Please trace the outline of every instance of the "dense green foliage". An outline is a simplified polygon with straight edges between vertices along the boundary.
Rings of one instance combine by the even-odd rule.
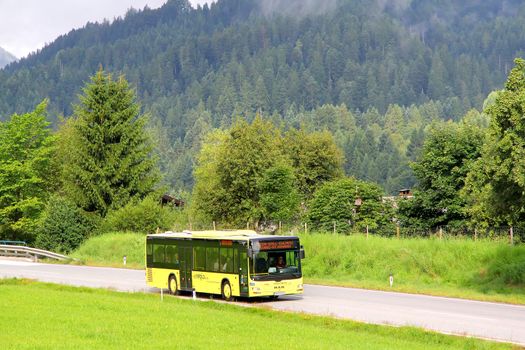
[[[101,226],[100,231],[104,232],[125,231],[141,233],[147,234],[154,233],[158,230],[162,232],[170,230],[172,225],[176,220],[176,209],[169,206],[163,206],[159,205],[158,196],[151,195],[141,200],[135,199],[130,201],[122,207],[116,210],[110,210]]]
[[[417,162],[413,164],[414,173],[418,181],[413,200],[401,201],[399,213],[401,224],[405,226],[412,226],[429,228],[446,225],[459,226],[464,225],[469,216],[467,212],[467,202],[459,194],[465,185],[466,176],[479,156],[484,140],[485,130],[474,123],[476,111],[458,123],[448,122],[440,122],[431,125],[424,143],[421,155]]]
[[[103,217],[111,213],[102,231],[128,229],[150,232],[156,227],[170,227],[173,219],[152,200],[141,202],[162,176],[169,193],[193,193],[191,220],[235,226],[310,218],[311,223],[327,229],[335,221],[340,228],[389,225],[396,215],[379,206],[359,220],[327,201],[329,196],[351,199],[349,186],[324,188],[325,193],[315,193],[323,183],[345,176],[366,181],[376,197],[382,192],[371,183],[378,183],[387,195],[417,184],[415,200],[400,203],[400,223],[429,229],[439,226],[520,225],[524,222],[523,109],[523,61],[518,60],[503,92],[492,92],[485,101],[484,113],[478,113],[484,98],[504,80],[511,58],[521,53],[525,6],[517,1],[473,1],[467,5],[449,0],[400,2],[348,0],[326,1],[319,9],[301,1],[223,0],[193,10],[186,0],[171,0],[157,10],[132,11],[112,23],[92,24],[61,37],[42,50],[0,71],[0,120],[13,111],[27,111],[44,96],[50,96],[51,120],[58,122],[57,149],[52,158],[50,146],[36,146],[44,155],[21,162],[19,168],[3,150],[0,178],[0,229],[5,237],[35,236],[36,224],[50,193],[55,190],[82,210]],[[74,95],[92,73],[100,66],[125,75],[137,89],[136,93],[121,75],[115,80],[100,68],[78,96]],[[0,127],[9,136],[0,142],[0,149],[16,143],[9,128],[20,116],[15,114]],[[35,127],[49,132],[42,118]],[[492,121],[487,137],[485,128],[489,117]],[[134,224],[126,215],[141,217]],[[161,174],[155,170],[158,156]],[[138,100],[150,117],[146,119]]]
[[[268,169],[264,173],[262,179],[258,185],[260,193],[260,203],[262,211],[262,216],[265,221],[292,221],[295,217],[299,208],[300,198],[299,192],[296,186],[294,173],[294,169],[289,166],[282,165],[278,165]]]
[[[482,340],[438,334],[408,327],[401,328],[366,324],[320,316],[272,311],[257,307],[249,308],[222,303],[194,301],[181,298],[165,297],[161,303],[158,295],[137,293],[132,294],[15,280],[1,280],[2,297],[0,304],[3,309],[14,308],[19,312],[0,315],[0,326],[3,330],[3,347],[10,348],[92,349],[96,348],[113,349],[127,348],[131,343],[135,349],[167,348],[207,349],[214,348],[225,348],[276,349],[280,348],[312,350],[323,349],[405,349],[409,350],[424,349],[434,350],[457,349],[512,349],[510,344],[493,343]],[[275,329],[285,329],[287,334],[276,334]],[[32,333],[27,336],[28,328]],[[198,328],[198,337],[194,334]],[[20,295],[27,296],[23,300]]]
[[[104,217],[109,209],[118,209],[136,197],[141,198],[150,192],[158,180],[154,160],[151,156],[153,146],[145,130],[146,117],[139,115],[140,108],[135,101],[135,95],[123,77],[113,80],[111,75],[99,70],[97,74],[91,78],[91,82],[86,85],[80,98],[80,103],[75,106],[75,121],[73,125],[71,144],[64,165],[64,185],[67,196],[83,209],[89,212],[95,212]]]
[[[351,0],[325,1],[321,7],[301,6],[301,1],[225,0],[193,10],[185,0],[172,0],[159,9],[129,12],[112,23],[90,24],[61,37],[40,51],[0,71],[0,115],[4,118],[11,113],[29,111],[44,96],[50,96],[52,117],[72,114],[77,91],[101,64],[109,71],[123,73],[136,88],[140,101],[151,114],[159,143],[162,170],[170,187],[189,190],[193,184],[192,166],[200,141],[207,130],[222,126],[227,127],[240,115],[251,120],[257,112],[279,123],[296,126],[302,123],[315,130],[338,128],[337,143],[346,155],[345,171],[348,175],[380,183],[389,194],[415,183],[406,164],[421,141],[422,128],[435,118],[456,120],[471,107],[481,108],[482,101],[489,92],[500,87],[514,57],[521,53],[525,33],[523,4],[517,1],[419,1],[395,2]],[[335,114],[322,108],[325,104],[347,112]],[[324,116],[336,116],[327,121]],[[412,146],[407,145],[414,135]]]
[[[390,202],[382,202],[383,190],[375,184],[369,183],[351,178],[346,178],[335,181],[326,183],[320,187],[309,204],[307,216],[314,229],[321,230],[330,230],[334,229],[338,232],[349,233],[352,229],[361,231],[365,228],[374,229],[380,226],[386,230],[390,224],[390,232],[394,232],[392,221],[393,215],[393,209]]]
[[[15,114],[5,122],[0,122],[0,238],[9,239],[21,239],[33,241],[38,220],[49,194],[54,185],[54,172],[51,160],[53,156],[55,139],[51,134],[49,124],[46,120],[46,111],[47,101],[44,101],[32,112],[21,115]]]
[[[247,222],[257,223],[266,220],[290,219],[299,214],[299,199],[306,198],[323,182],[339,177],[342,173],[342,156],[330,133],[324,132],[308,133],[302,130],[291,130],[284,134],[270,122],[258,117],[250,124],[240,118],[229,130],[213,132],[204,143],[200,153],[195,171],[196,183],[194,189],[193,201],[195,210],[206,218],[223,222],[243,225]]]
[[[96,215],[86,213],[69,200],[65,198],[57,196],[52,196],[48,201],[45,209],[42,214],[41,221],[38,226],[35,244],[37,247],[48,250],[58,252],[68,253],[75,249],[87,238],[93,235],[96,231],[99,219]]]
[[[303,130],[292,129],[287,132],[283,141],[286,155],[290,158],[292,166],[295,172],[299,191],[307,198],[311,197],[320,184],[343,175],[342,166],[343,160],[341,152],[336,146],[332,134],[326,131],[322,132],[308,133]]]
[[[38,92],[52,91],[55,109],[68,114],[75,92],[60,88],[67,85],[79,86],[102,63],[106,69],[124,72],[148,101],[191,109],[201,101],[219,118],[229,118],[235,109],[284,113],[292,105],[309,110],[324,103],[345,104],[363,110],[373,106],[384,112],[391,103],[406,105],[433,100],[452,99],[449,103],[467,107],[480,105],[485,95],[503,80],[506,67],[519,52],[523,38],[521,6],[515,2],[486,1],[475,6],[448,1],[425,1],[396,6],[386,6],[380,1],[343,0],[327,11],[312,11],[304,16],[289,17],[290,12],[272,12],[262,0],[222,0],[208,7],[192,9],[186,0],[172,0],[158,10],[131,11],[113,23],[90,24],[61,37],[39,52],[10,67],[2,74],[8,79],[0,79],[5,86],[15,83],[32,87],[31,92],[14,106],[8,108],[11,95],[4,96],[1,105],[4,113],[20,107],[27,109]],[[35,87],[31,75],[47,70],[49,78]],[[171,95],[178,95],[173,102],[158,100]]]
[[[525,60],[516,58],[516,65],[510,73],[504,90],[498,92],[493,103],[485,111],[491,118],[486,142],[482,150],[482,155],[469,176],[469,186],[466,191],[472,206],[471,211],[476,221],[484,223],[502,223],[512,225],[522,224],[525,220],[525,96]]]

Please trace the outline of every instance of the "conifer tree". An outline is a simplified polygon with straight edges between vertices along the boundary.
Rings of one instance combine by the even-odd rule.
[[[68,164],[64,167],[65,188],[68,195],[78,206],[89,212],[96,212],[104,217],[109,209],[116,209],[122,207],[131,199],[137,197],[142,198],[152,190],[158,179],[158,171],[155,160],[151,154],[153,148],[149,137],[145,130],[146,117],[140,114],[140,107],[137,103],[135,93],[122,75],[115,81],[111,75],[100,69],[83,89],[83,94],[79,96],[80,102],[74,107],[75,117],[72,142],[74,146],[70,154]]]

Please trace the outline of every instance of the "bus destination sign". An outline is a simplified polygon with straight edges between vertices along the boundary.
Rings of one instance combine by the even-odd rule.
[[[277,241],[261,241],[259,242],[260,246],[260,250],[272,250],[289,249],[293,249],[294,247],[294,242],[296,241],[290,240],[281,240]]]

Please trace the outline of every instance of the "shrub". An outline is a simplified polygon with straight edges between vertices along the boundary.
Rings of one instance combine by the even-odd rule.
[[[141,233],[153,233],[158,229],[164,231],[170,229],[175,221],[176,214],[177,209],[172,208],[168,206],[161,206],[159,202],[152,195],[142,200],[135,200],[130,202],[122,208],[115,210],[109,212],[104,221],[101,228],[101,232],[125,231],[129,231]]]
[[[78,247],[83,241],[95,231],[100,218],[93,214],[88,214],[71,202],[59,196],[54,196],[49,199],[40,222],[39,228],[35,244],[39,248],[67,253]]]
[[[309,205],[308,218],[313,228],[331,231],[335,222],[338,232],[349,232],[352,228],[359,229],[368,226],[373,229],[383,225],[387,225],[392,223],[392,207],[387,203],[383,203],[382,198],[383,193],[380,187],[376,184],[358,180],[351,178],[346,178],[329,182],[322,185],[314,194],[314,196]]]

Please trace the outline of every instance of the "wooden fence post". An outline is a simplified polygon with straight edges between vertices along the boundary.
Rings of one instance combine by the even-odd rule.
[[[366,237],[368,240],[369,232],[369,227],[370,226],[366,225]]]
[[[474,235],[475,233],[474,238],[476,242],[477,240],[477,228],[475,228]]]
[[[334,220],[333,225],[333,233],[335,236],[336,232],[336,223]]]
[[[398,223],[396,226],[396,235],[399,240],[400,237],[400,227]]]
[[[217,230],[216,229],[216,223],[217,222],[213,221],[213,231]]]

